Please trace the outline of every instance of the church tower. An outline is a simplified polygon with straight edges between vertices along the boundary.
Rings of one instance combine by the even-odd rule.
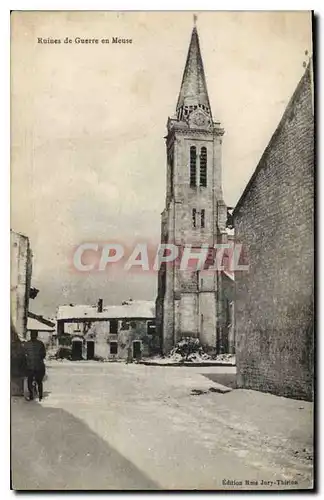
[[[211,249],[217,244],[227,242],[226,225],[227,211],[222,192],[221,163],[222,141],[224,130],[218,121],[214,122],[208,94],[197,29],[194,25],[192,32],[191,39],[174,117],[168,119],[166,140],[167,172],[166,205],[162,213],[161,230],[161,244],[175,244],[181,252],[185,246],[191,245],[193,253],[205,246]],[[199,271],[191,269],[180,269],[179,263],[162,263],[158,278],[158,295],[156,303],[157,329],[160,336],[162,352],[168,353],[175,343],[185,336],[199,337],[201,343],[212,351],[220,352],[223,341],[222,336],[222,275],[215,271]]]

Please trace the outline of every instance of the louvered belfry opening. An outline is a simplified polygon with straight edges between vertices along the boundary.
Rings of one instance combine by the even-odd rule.
[[[206,147],[202,147],[201,149],[200,158],[200,186],[205,187],[207,187],[207,151]]]
[[[196,171],[197,157],[196,148],[195,146],[191,146],[190,149],[190,185],[191,187],[195,187],[196,185]]]

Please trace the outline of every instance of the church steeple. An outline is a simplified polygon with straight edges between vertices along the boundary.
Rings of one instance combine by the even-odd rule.
[[[221,175],[222,171],[222,138],[224,131],[219,122],[214,122],[212,118],[197,30],[195,25],[192,31],[190,44],[177,105],[177,115],[168,119],[166,141],[167,169],[166,184],[166,204],[162,213],[161,236],[161,243],[175,245],[179,248],[178,255],[183,254],[185,248],[210,249],[209,255],[214,255],[215,245],[227,243],[226,229],[227,209],[223,200]],[[157,328],[166,354],[184,336],[198,337],[203,345],[207,346],[213,351],[219,352],[222,345],[227,345],[226,310],[221,278],[219,273],[205,275],[198,270],[194,271],[189,265],[185,270],[180,266],[162,263],[159,271],[157,307]]]
[[[198,35],[196,25],[194,25],[192,32],[186,63],[184,71],[179,95],[176,110],[178,119],[185,119],[193,109],[201,108],[212,118],[205,76]]]

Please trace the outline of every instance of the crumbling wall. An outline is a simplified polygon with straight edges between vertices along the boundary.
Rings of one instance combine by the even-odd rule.
[[[29,301],[29,293],[31,284],[32,266],[32,255],[28,238],[25,236],[11,230],[10,236],[11,244],[11,319],[13,324],[20,339],[25,339],[27,331],[27,317]]]

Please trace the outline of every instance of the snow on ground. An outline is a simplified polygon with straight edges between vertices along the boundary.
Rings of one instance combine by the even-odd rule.
[[[263,481],[269,481],[267,489],[311,488],[312,482],[312,404],[308,402],[291,400],[253,391],[235,390],[225,394],[209,391],[219,386],[210,379],[218,375],[234,376],[236,367],[156,367],[137,364],[107,363],[50,362],[48,369],[48,380],[44,386],[49,394],[41,405],[14,398],[12,406],[13,478],[15,487],[27,487],[32,483],[55,489],[63,484],[65,488],[92,487],[99,489],[123,488],[138,489],[252,489],[245,481],[257,481],[256,489],[264,489]],[[233,486],[230,481],[242,481],[242,485]],[[279,481],[298,483],[290,485]]]

